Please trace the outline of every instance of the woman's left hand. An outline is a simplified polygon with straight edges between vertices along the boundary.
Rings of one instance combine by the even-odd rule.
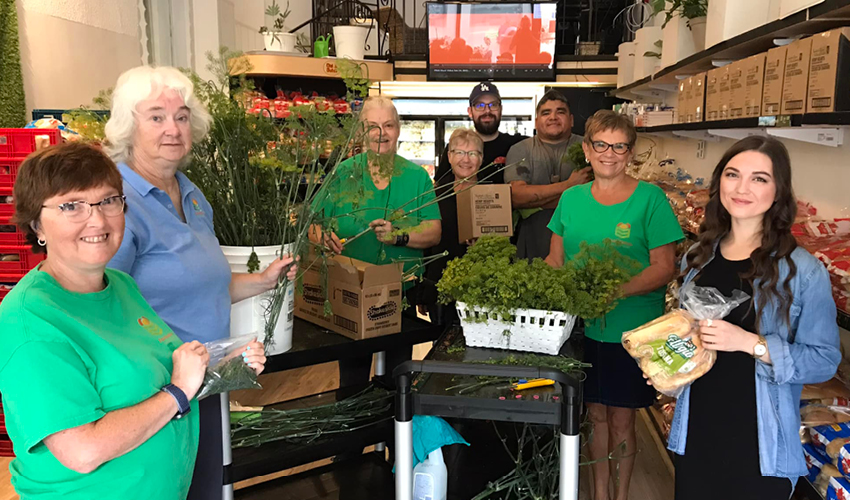
[[[264,365],[267,359],[264,353],[264,348],[263,344],[257,341],[253,341],[247,345],[242,354],[243,360],[248,366],[254,370],[257,375],[261,374],[264,369]]]
[[[731,352],[741,351],[750,354],[758,339],[756,335],[728,322],[721,320],[703,320],[699,322],[699,328],[700,338],[706,348],[718,351]]]
[[[267,269],[260,273],[260,278],[267,291],[273,289],[277,286],[280,275],[285,271],[287,277],[291,282],[295,280],[297,275],[298,266],[297,262],[299,259],[293,259],[291,255],[287,255],[272,262]]]
[[[376,219],[370,223],[370,226],[373,230],[378,240],[385,243],[392,243],[395,239],[391,234],[393,230],[392,224],[388,221],[383,219]]]

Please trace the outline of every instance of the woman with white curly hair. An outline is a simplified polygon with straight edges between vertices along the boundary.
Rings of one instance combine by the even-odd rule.
[[[176,68],[142,66],[128,70],[119,77],[113,96],[111,115],[106,127],[107,151],[120,169],[127,203],[126,224],[122,245],[108,266],[128,273],[136,280],[143,295],[157,313],[184,342],[195,341],[205,342],[229,337],[231,304],[273,289],[281,273],[288,269],[290,280],[295,278],[296,266],[290,256],[277,260],[262,273],[248,274],[231,273],[214,232],[212,208],[202,192],[178,169],[187,162],[193,142],[201,139],[209,132],[211,117],[195,94],[191,81]],[[221,499],[223,479],[221,397],[209,397],[200,402],[200,436],[197,460],[188,499]],[[256,352],[252,366],[259,374],[265,361],[262,343],[254,342],[247,348]]]

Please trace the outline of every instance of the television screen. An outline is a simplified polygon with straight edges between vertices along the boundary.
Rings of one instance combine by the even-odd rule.
[[[556,40],[556,3],[495,3],[461,4],[427,3],[427,20],[429,49],[428,54],[428,80],[553,80],[555,65],[554,57]]]

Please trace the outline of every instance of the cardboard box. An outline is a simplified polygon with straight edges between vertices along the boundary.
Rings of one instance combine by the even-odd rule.
[[[842,28],[812,36],[811,57],[806,108],[806,113],[821,112],[846,111],[850,110],[850,93],[847,88],[850,83],[850,28]]]
[[[716,68],[707,72],[705,88],[705,121],[715,121],[720,119],[720,93],[719,82],[722,68]]]
[[[766,54],[762,53],[748,58],[744,62],[745,93],[744,112],[744,117],[757,117],[761,116],[763,94],[764,72],[765,68]]]
[[[798,40],[788,45],[787,50],[780,115],[805,113],[807,94],[812,37]]]
[[[691,80],[688,78],[679,81],[678,88],[679,88],[677,106],[677,123],[687,123],[690,92],[690,86]]]
[[[303,294],[296,294],[295,316],[356,340],[401,332],[402,290],[402,263],[374,265],[347,257],[336,255],[328,259],[327,281],[328,285],[327,298],[330,302],[333,314],[329,316],[324,315],[325,296],[322,286],[322,279],[319,266],[315,265],[306,271],[303,278]]]
[[[766,53],[765,70],[763,86],[762,111],[762,116],[775,116],[780,114],[782,97],[785,68],[785,64],[787,55],[787,46],[782,46],[771,49]]]
[[[691,82],[691,99],[689,102],[689,122],[700,122],[704,121],[705,103],[705,87],[706,73],[701,73],[690,78]]]
[[[513,236],[513,227],[510,185],[500,184],[479,184],[457,193],[458,225],[459,242],[463,242],[486,235]]]
[[[742,118],[744,115],[745,97],[745,76],[744,72],[745,66],[745,60],[740,60],[730,64],[729,75],[730,96],[729,107],[729,118],[732,119]]]
[[[730,76],[730,66],[726,65],[719,69],[718,79],[720,118],[722,120],[729,119],[731,111],[731,99]]]

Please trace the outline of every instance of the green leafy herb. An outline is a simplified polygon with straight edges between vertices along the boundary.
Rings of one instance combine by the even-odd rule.
[[[219,364],[215,367],[208,367],[205,376],[204,381],[198,393],[197,398],[200,399],[206,396],[242,389],[262,388],[258,382],[256,372],[247,365],[243,360],[241,356],[235,356]]]

